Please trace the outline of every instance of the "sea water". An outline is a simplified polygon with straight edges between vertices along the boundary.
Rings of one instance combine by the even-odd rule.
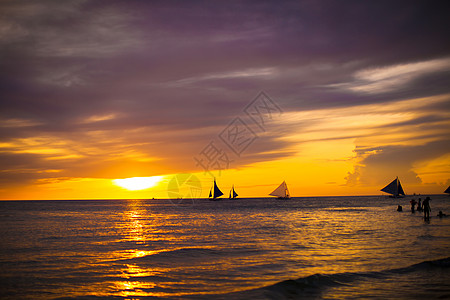
[[[392,199],[379,196],[365,197],[340,197],[294,198],[287,200],[261,198],[213,201],[203,200],[122,200],[44,201],[0,201],[0,299],[149,299],[155,297],[177,299],[350,299],[371,298],[420,299],[450,298],[450,217],[437,218],[438,210],[450,215],[450,197],[442,195],[431,195],[431,220],[425,221],[422,213],[410,211],[409,198]],[[403,212],[396,212],[397,205],[403,205]]]

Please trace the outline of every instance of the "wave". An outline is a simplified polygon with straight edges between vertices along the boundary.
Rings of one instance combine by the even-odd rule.
[[[347,208],[335,207],[331,207],[333,208],[328,208],[322,209],[326,211],[339,212],[368,212],[369,210],[370,209],[362,208]]]
[[[425,261],[405,268],[393,269],[387,272],[396,273],[411,272],[415,271],[419,271],[424,269],[437,268],[444,268],[442,269],[450,268],[450,257],[445,258],[431,261]]]
[[[163,263],[172,263],[178,261],[183,262],[181,261],[191,262],[196,259],[207,256],[215,256],[219,255],[220,251],[212,249],[206,248],[181,248],[177,249],[153,253],[138,257],[127,259],[119,260],[115,262],[133,263],[144,264],[151,264],[152,262],[160,264]],[[190,257],[187,261],[186,257]]]
[[[390,287],[384,290],[389,294],[378,293],[379,297],[374,298],[385,298],[382,296],[388,296],[397,286],[400,290],[405,287],[401,285],[401,280],[396,280],[402,276],[418,273],[417,278],[427,277],[431,273],[446,274],[442,280],[441,285],[445,285],[441,289],[427,290],[431,293],[432,291],[437,298],[446,297],[450,297],[450,285],[448,284],[450,263],[450,257],[431,261],[426,261],[406,267],[375,272],[366,272],[326,274],[316,274],[292,280],[285,280],[272,285],[256,289],[240,292],[221,295],[214,299],[315,299],[323,299],[323,293],[332,288],[346,288],[353,285],[357,285],[358,282],[365,281],[373,282],[378,281],[385,282],[389,282],[388,278],[393,278]],[[427,283],[417,289],[426,291]],[[411,277],[405,276],[405,281],[409,281]],[[433,283],[439,286],[439,279]],[[325,298],[333,299],[332,295]],[[404,294],[410,291],[403,290]],[[412,282],[407,282],[408,287]]]
[[[441,259],[426,261],[406,267],[372,272],[351,272],[331,274],[316,274],[292,280],[285,280],[269,286],[246,291],[223,294],[192,294],[181,296],[169,296],[165,297],[149,296],[133,296],[134,299],[220,299],[228,300],[239,299],[352,299],[366,298],[383,299],[389,298],[394,299],[415,299],[446,298],[450,297],[450,286],[448,282],[450,263],[450,257]],[[114,296],[77,296],[56,298],[60,300],[82,300],[93,299],[97,300],[112,299],[130,299],[130,297]],[[184,248],[167,252],[197,255],[209,249],[200,248]],[[425,282],[420,286],[411,283],[411,278],[429,278],[430,281]],[[328,292],[333,289],[341,289],[340,293]],[[362,282],[360,290],[353,288]],[[410,274],[416,274],[418,277],[411,277]],[[437,278],[435,274],[440,274],[441,279]],[[399,291],[404,294],[391,294]],[[159,253],[163,255],[170,255],[170,253]],[[408,283],[402,286],[402,280]],[[389,286],[380,286],[380,282]],[[343,288],[348,293],[342,293]]]
[[[174,262],[178,262],[182,264],[195,264],[200,260],[209,260],[209,261],[217,259],[239,256],[244,256],[259,255],[264,251],[251,248],[244,247],[225,249],[219,249],[199,247],[187,247],[158,252],[138,257],[115,261],[121,263],[151,264],[173,264]]]

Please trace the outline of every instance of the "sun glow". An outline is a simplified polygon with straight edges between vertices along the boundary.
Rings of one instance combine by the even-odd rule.
[[[153,187],[159,183],[163,178],[163,176],[153,176],[151,177],[136,177],[121,179],[114,179],[113,182],[116,185],[128,190],[133,191],[147,189]]]

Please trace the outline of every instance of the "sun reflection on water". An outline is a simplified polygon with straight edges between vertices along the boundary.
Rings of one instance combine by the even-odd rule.
[[[127,279],[115,283],[115,289],[119,291],[118,295],[123,297],[138,296],[157,296],[158,293],[161,297],[161,293],[150,292],[147,290],[151,290],[157,287],[156,283],[148,280],[141,280],[145,278],[150,278],[156,276],[160,274],[160,272],[152,271],[143,269],[136,265],[126,264],[125,267],[127,268],[122,270],[123,277]]]
[[[150,228],[148,223],[154,221],[149,213],[141,202],[142,200],[129,200],[127,203],[127,209],[123,214],[123,221],[120,230],[123,237],[122,242],[136,242],[136,248],[128,250],[119,254],[121,260],[132,260],[132,259],[149,257],[162,251],[160,250],[145,250],[139,249],[139,245],[145,246],[147,234],[146,230]],[[118,281],[114,283],[114,288],[118,291],[117,295],[123,297],[146,296],[162,296],[163,294],[153,291],[158,285],[149,279],[162,274],[155,268],[148,267],[144,268],[136,264],[123,264],[121,271],[122,276],[125,280]]]

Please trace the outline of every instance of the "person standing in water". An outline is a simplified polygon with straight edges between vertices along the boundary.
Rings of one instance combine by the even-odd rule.
[[[424,219],[427,220],[430,218],[430,212],[431,210],[429,202],[431,200],[430,197],[426,197],[424,201],[423,202]]]
[[[418,200],[417,208],[417,212],[418,210],[419,212],[422,211],[422,202],[420,197]]]
[[[411,204],[411,212],[414,213],[415,212],[415,208],[416,202],[413,198],[410,202]]]

